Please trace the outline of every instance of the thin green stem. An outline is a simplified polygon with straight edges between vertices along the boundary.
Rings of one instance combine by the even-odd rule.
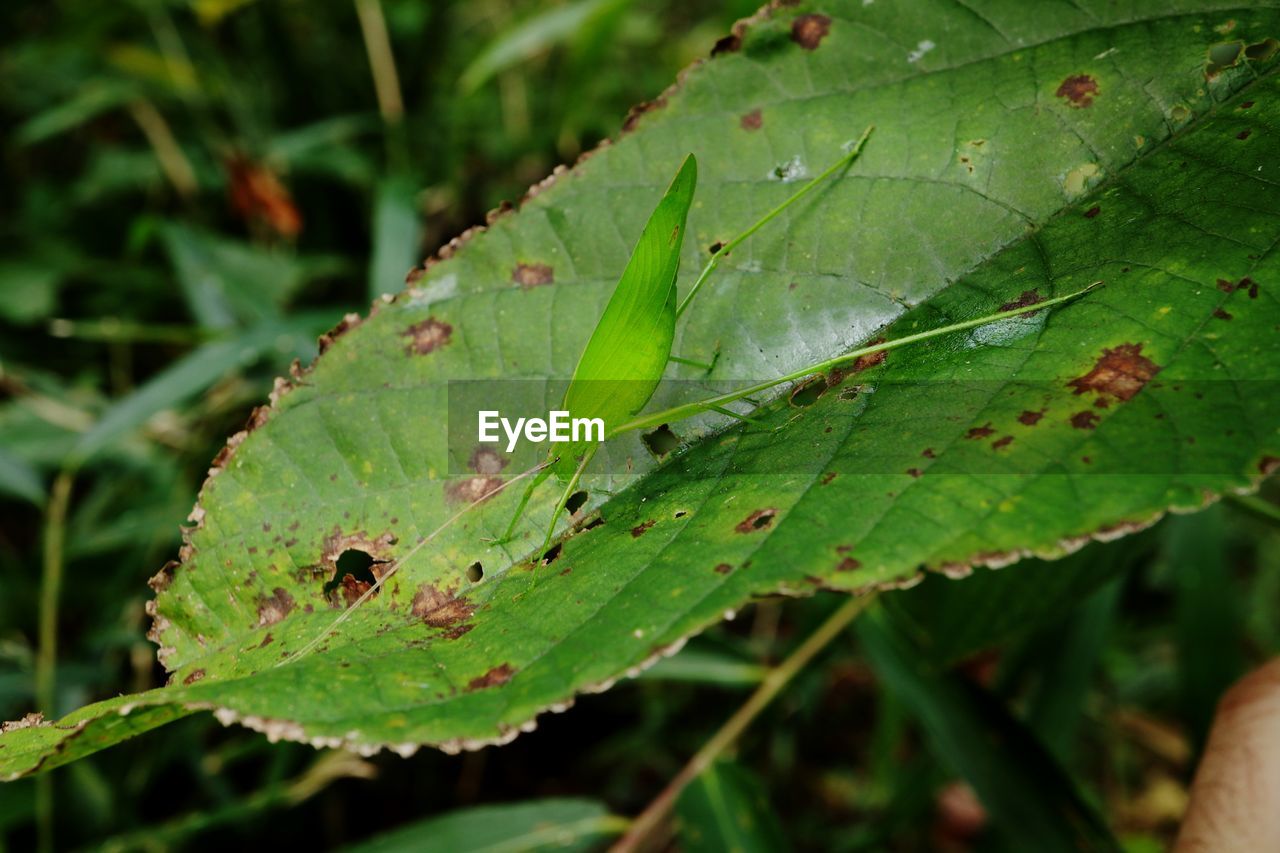
[[[730,747],[791,680],[823,649],[875,600],[874,593],[852,598],[833,613],[785,660],[767,673],[761,683],[749,698],[695,754],[681,770],[635,820],[625,835],[611,848],[614,853],[631,853],[656,847],[660,840],[658,836],[681,791],[713,763],[726,749]]]
[[[59,599],[64,571],[66,524],[74,477],[73,471],[65,470],[57,475],[53,482],[45,514],[42,573],[38,617],[38,646],[34,676],[36,700],[39,710],[51,719],[56,717],[56,673]],[[37,784],[37,814],[38,846],[41,851],[53,850],[54,810],[52,782],[46,773]]]
[[[1099,280],[1078,291],[1062,296],[1044,300],[1035,304],[1003,311],[861,348],[773,379],[696,402],[686,404],[635,419],[613,428],[605,435],[607,439],[626,432],[648,428],[694,416],[716,406],[721,406],[773,388],[780,384],[824,372],[865,356],[888,351],[948,334],[973,328],[1040,310],[1077,298],[1103,283]]]
[[[784,211],[788,207],[802,198],[833,174],[853,161],[860,153],[874,126],[868,126],[847,153],[744,231],[717,249],[702,270],[689,292],[679,304],[676,313],[677,319],[681,316],[715,269],[723,257]]]

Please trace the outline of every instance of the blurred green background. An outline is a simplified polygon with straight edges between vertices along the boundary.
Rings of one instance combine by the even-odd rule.
[[[0,719],[62,714],[93,700],[164,683],[146,634],[147,578],[178,551],[178,532],[212,457],[295,358],[312,359],[317,335],[379,294],[400,289],[409,268],[551,171],[616,132],[629,106],[655,96],[754,7],[755,1],[341,0],[18,0],[0,5],[0,126],[4,126],[0,244]],[[1248,666],[1280,650],[1280,533],[1266,506],[1231,503],[1053,565],[1030,564],[957,583],[938,578],[894,597],[850,639],[837,642],[749,732],[726,778],[758,793],[760,839],[775,819],[795,849],[1006,849],[1020,838],[997,797],[978,807],[960,775],[988,793],[1003,784],[1015,799],[1061,796],[1018,752],[989,746],[1012,731],[1035,739],[1132,849],[1159,849],[1174,832],[1197,749],[1221,689]],[[50,774],[41,800],[31,779],[0,788],[0,837],[18,851],[36,846],[40,816],[58,848],[203,848],[235,843],[337,846],[461,808],[544,797],[587,796],[620,816],[638,813],[760,680],[837,602],[826,596],[798,602],[763,601],[644,676],[550,718],[510,746],[452,758],[429,750],[410,759],[324,754],[195,716]],[[698,849],[697,791],[681,806],[681,844]],[[979,745],[1000,760],[974,762]]]

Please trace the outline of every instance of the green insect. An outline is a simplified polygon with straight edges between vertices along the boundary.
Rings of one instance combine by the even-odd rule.
[[[788,383],[831,371],[867,356],[1050,307],[1074,299],[1102,283],[1098,281],[1076,292],[857,349],[761,383],[650,414],[641,414],[659,385],[669,362],[697,364],[671,354],[677,322],[727,254],[828,178],[851,164],[859,156],[873,129],[869,126],[838,160],[734,238],[717,248],[683,299],[678,301],[676,283],[687,217],[696,189],[697,168],[694,156],[688,155],[649,219],[603,313],[576,366],[561,408],[575,418],[600,418],[606,425],[605,440],[636,430],[647,429],[711,411],[750,421],[725,406]],[[538,555],[550,548],[561,515],[601,443],[586,441],[552,443],[544,462],[501,484],[499,492],[524,479],[529,482],[499,544],[510,540],[535,490],[554,474],[564,485]],[[327,635],[362,603],[374,594],[400,566],[460,517],[493,496],[492,492],[458,511],[400,558],[320,636]],[[293,660],[319,643],[319,637],[287,659]]]

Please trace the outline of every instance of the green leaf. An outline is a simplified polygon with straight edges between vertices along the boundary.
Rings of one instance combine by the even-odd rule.
[[[512,739],[541,713],[644,667],[757,595],[907,586],[926,568],[955,572],[1072,552],[1094,537],[1114,538],[1227,491],[1250,491],[1280,457],[1279,373],[1280,201],[1268,176],[1280,156],[1276,61],[1245,59],[1206,78],[1207,52],[1228,17],[1246,44],[1280,33],[1280,7],[1255,4],[1228,9],[1197,0],[1164,5],[988,3],[980,16],[956,4],[831,2],[775,9],[738,33],[737,47],[692,70],[661,102],[629,120],[630,133],[531,194],[521,207],[432,266],[415,288],[327,338],[321,359],[279,386],[273,406],[221,456],[203,490],[180,562],[156,577],[155,634],[174,682],[167,688],[86,707],[57,723],[0,735],[0,772],[13,776],[70,760],[174,716],[207,708],[278,737],[363,750],[470,747]],[[656,197],[691,151],[701,170],[678,286],[688,289],[708,247],[753,223],[874,121],[877,131],[853,165],[736,249],[675,334],[679,353],[721,353],[708,382],[767,380],[859,346],[983,315],[1010,301],[1069,293],[1099,278],[1108,284],[1065,306],[903,349],[848,375],[805,407],[767,400],[746,428],[716,413],[670,425],[683,449],[660,463],[634,433],[609,444],[609,458],[631,462],[586,481],[582,522],[534,577],[534,558],[557,494],[539,492],[513,542],[496,544],[519,495],[491,492],[512,475],[481,453],[465,476],[449,473],[449,386],[454,380],[567,379],[597,324]],[[328,633],[360,580],[334,576],[345,550],[394,561],[483,494],[492,495],[425,543],[376,596]],[[649,405],[655,410],[702,394],[689,383],[663,383]],[[517,275],[521,264],[547,267],[533,283]],[[704,371],[679,366],[667,375],[700,380]]]
[[[1198,748],[1204,745],[1220,699],[1229,686],[1247,671],[1243,612],[1229,567],[1222,508],[1214,507],[1198,516],[1170,518],[1164,530],[1167,556],[1176,594],[1176,638],[1182,719],[1187,721],[1192,739]]]
[[[1097,588],[1127,570],[1142,544],[1137,536],[1131,541],[1110,545],[1094,544],[1059,561],[1030,560],[1012,572],[980,572],[960,583],[937,575],[927,577],[919,586],[885,595],[884,607],[893,617],[898,628],[908,634],[930,660],[938,664],[953,663],[1066,615]]]
[[[629,4],[631,0],[577,0],[535,14],[503,32],[478,54],[458,79],[462,92],[473,92],[494,76],[553,47],[571,40],[579,33],[589,29],[594,20],[608,15],[620,7]]]
[[[268,322],[228,339],[204,344],[111,405],[91,428],[83,434],[71,450],[67,464],[73,467],[81,465],[124,435],[163,409],[174,406],[202,392],[233,369],[249,366],[273,349],[281,350],[281,355],[291,355],[299,346],[298,336],[313,333],[317,326],[317,317],[313,314],[302,314],[285,321]]]
[[[45,318],[53,311],[58,285],[64,273],[54,265],[32,261],[0,261],[0,318],[15,323],[27,323]]]
[[[702,851],[732,851],[736,853],[760,853],[785,850],[789,848],[779,822],[766,798],[763,786],[744,769],[735,764],[721,761],[710,766],[695,778],[682,792],[676,803],[677,831],[681,849],[687,853]]]
[[[0,493],[22,498],[38,506],[42,506],[46,496],[45,487],[36,469],[20,457],[0,447]]]
[[[94,81],[85,85],[70,98],[33,116],[14,130],[14,141],[20,145],[32,145],[74,129],[100,115],[124,105],[141,95],[141,89],[137,84],[118,80]]]
[[[178,224],[165,224],[160,231],[193,316],[203,328],[226,329],[238,324],[264,321],[276,317],[279,308],[306,279],[306,267],[296,259],[281,252],[273,252]]]
[[[438,851],[450,853],[523,853],[527,851],[583,851],[595,849],[604,841],[621,833],[626,825],[626,819],[611,816],[600,803],[584,799],[544,799],[506,805],[484,806],[456,811],[422,821],[379,836],[347,849],[348,853],[397,853],[401,851]]]
[[[372,226],[373,248],[369,269],[369,292],[372,299],[387,293],[396,293],[403,289],[406,274],[420,261],[421,227],[415,201],[415,185],[406,178],[392,177],[383,180],[376,189]]]
[[[1029,729],[1012,716],[998,698],[959,675],[938,672],[921,663],[916,649],[879,613],[869,613],[854,625],[863,649],[883,683],[909,707],[934,744],[936,755],[951,764],[972,786],[1002,833],[1013,842],[1013,849],[1058,850],[1116,850],[1120,849],[1094,810],[1081,798],[1073,783]]]

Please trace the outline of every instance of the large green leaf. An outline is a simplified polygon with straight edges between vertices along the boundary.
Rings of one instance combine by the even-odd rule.
[[[1064,2],[885,3],[831,2],[777,8],[740,30],[655,106],[628,121],[634,132],[552,181],[362,322],[346,321],[313,368],[285,383],[219,459],[203,491],[180,562],[157,577],[156,635],[172,686],[87,707],[52,725],[24,727],[0,737],[0,771],[13,775],[52,766],[201,707],[279,737],[363,749],[465,748],[510,739],[542,713],[633,672],[758,594],[830,588],[852,591],[912,583],[923,565],[955,574],[1032,554],[1051,556],[1142,526],[1169,509],[1193,510],[1223,491],[1250,489],[1280,458],[1277,326],[1280,122],[1273,37],[1280,33],[1276,4]],[[897,336],[1106,279],[1107,286],[1068,306],[896,352],[801,410],[776,400],[747,428],[707,419],[672,425],[688,448],[659,465],[635,435],[613,448],[635,464],[612,498],[593,480],[583,526],[536,575],[528,553],[556,496],[543,490],[513,544],[493,545],[518,496],[497,494],[417,552],[375,597],[310,654],[292,655],[327,629],[358,580],[326,593],[344,550],[395,560],[461,506],[511,475],[481,456],[472,475],[447,479],[446,406],[449,379],[568,376],[652,207],[683,157],[696,153],[703,171],[680,282],[687,289],[705,249],[753,221],[873,121],[878,129],[852,168],[738,249],[678,332],[677,353],[721,353],[711,378],[763,379],[852,348],[884,330]]]

